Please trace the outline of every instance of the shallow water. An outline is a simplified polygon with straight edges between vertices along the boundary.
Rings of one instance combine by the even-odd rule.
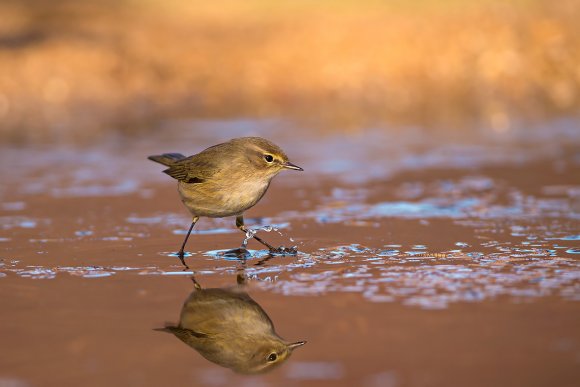
[[[500,385],[573,385],[580,375],[580,303],[580,130],[575,122],[561,121],[509,133],[429,134],[415,128],[399,131],[378,128],[347,135],[323,137],[284,121],[242,121],[168,122],[162,133],[138,140],[117,138],[89,149],[4,147],[0,154],[0,170],[4,184],[0,189],[0,291],[2,312],[0,366],[0,385],[166,385],[297,384],[393,386]],[[202,219],[189,241],[186,270],[175,256],[191,219],[177,197],[173,181],[161,173],[161,167],[146,160],[148,154],[169,151],[193,153],[224,139],[250,133],[266,136],[283,146],[293,161],[307,171],[279,175],[260,204],[246,213],[247,222],[260,236],[276,246],[298,247],[296,256],[272,255],[251,239],[241,258],[230,251],[243,245],[246,236],[235,229],[233,219]],[[152,330],[177,321],[182,303],[192,290],[192,274],[202,287],[233,287],[242,272],[248,279],[247,292],[268,313],[279,335],[288,341],[307,340],[281,367],[261,376],[243,376],[211,363],[172,336]]]

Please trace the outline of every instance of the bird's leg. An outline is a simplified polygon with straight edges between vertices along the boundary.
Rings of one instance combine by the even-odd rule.
[[[238,273],[236,279],[238,285],[241,286],[246,285],[248,280],[246,274],[245,276],[245,272],[240,272],[242,273]]]
[[[199,217],[195,216],[194,216],[190,227],[184,240],[180,250],[179,249],[178,256],[182,263],[187,269],[188,267],[184,260],[184,250],[189,237],[196,223],[199,219]]]
[[[241,215],[236,217],[236,225],[240,230],[246,234],[247,234],[248,230],[247,229],[244,225],[243,215]],[[276,251],[279,250],[275,248],[271,245],[266,242],[262,239],[255,235],[252,237],[265,246],[271,251]]]
[[[236,281],[239,286],[242,286],[247,284],[248,278],[246,274],[246,261],[245,257],[242,261],[241,266],[238,270],[236,278]]]
[[[253,265],[256,266],[260,266],[264,265],[267,262],[273,258],[274,258],[274,255],[270,253],[265,257],[261,259]],[[277,249],[280,250],[280,249],[281,248]]]
[[[194,288],[199,291],[200,290],[202,290],[202,287],[201,286],[197,281],[193,275],[190,278],[194,285]]]

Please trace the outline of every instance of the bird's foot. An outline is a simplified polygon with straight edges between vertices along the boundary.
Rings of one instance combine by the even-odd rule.
[[[275,248],[271,247],[268,251],[272,254],[281,255],[297,255],[298,251],[296,247],[296,246],[289,247],[282,246]]]
[[[189,267],[186,263],[183,257],[179,257],[181,262],[184,267],[184,270],[188,270],[189,268]]]
[[[180,250],[177,254],[177,255],[185,269],[189,269],[189,267],[186,263],[184,259],[186,255],[183,250]],[[188,253],[188,257],[190,255],[192,255]]]
[[[221,254],[223,257],[232,258],[244,259],[252,257],[251,256],[251,252],[245,248],[241,247],[239,248],[228,250],[226,251]]]

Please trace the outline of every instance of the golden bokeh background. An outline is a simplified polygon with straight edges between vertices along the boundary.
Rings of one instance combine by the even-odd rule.
[[[513,125],[579,114],[580,98],[580,0],[529,0],[511,1],[479,0],[355,1],[351,0],[297,1],[158,1],[154,0],[128,1],[21,0],[0,2],[0,134],[2,141],[27,142],[91,140],[109,131],[136,133],[157,128],[160,121],[176,118],[221,117],[285,117],[302,120],[314,120],[322,130],[355,130],[377,124],[396,128],[408,125],[459,130],[475,127],[507,132]]]

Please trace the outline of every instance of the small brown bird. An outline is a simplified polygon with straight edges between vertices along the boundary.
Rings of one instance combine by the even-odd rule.
[[[243,287],[203,289],[192,277],[195,288],[183,305],[181,310],[179,323],[155,330],[171,333],[189,346],[193,348],[208,360],[221,366],[229,368],[237,372],[247,374],[263,373],[273,369],[287,360],[295,349],[305,344],[305,341],[287,342],[277,335],[271,320],[261,306],[250,297]]]
[[[210,147],[197,154],[189,157],[176,153],[170,153],[148,157],[149,159],[170,167],[162,172],[178,180],[178,191],[183,202],[193,216],[193,220],[178,255],[184,266],[184,249],[192,229],[200,217],[220,218],[230,216],[236,216],[236,225],[242,232],[247,233],[242,214],[257,203],[266,192],[273,177],[285,169],[302,171],[303,169],[291,163],[283,150],[268,140],[258,137],[241,137]],[[254,235],[253,238],[267,247],[272,252],[280,251],[260,238]]]

